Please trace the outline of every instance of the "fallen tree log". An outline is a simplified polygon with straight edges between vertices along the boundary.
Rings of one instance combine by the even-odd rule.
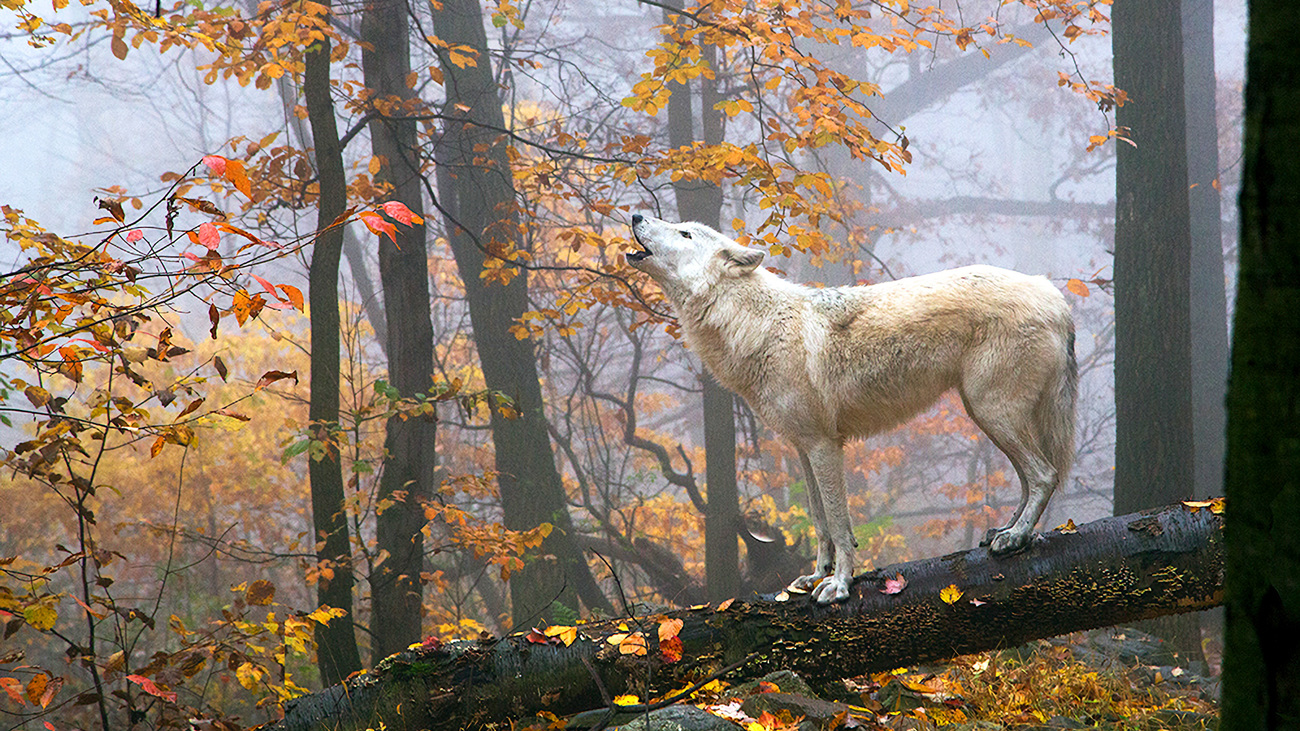
[[[634,693],[644,698],[666,694],[732,665],[728,681],[789,668],[814,683],[1022,643],[1028,640],[1217,606],[1223,599],[1223,535],[1221,514],[1180,504],[1165,509],[1104,519],[1070,530],[1056,530],[1036,537],[1028,552],[998,559],[982,548],[883,568],[856,577],[849,601],[830,606],[815,606],[805,594],[678,610],[659,615],[583,624],[552,637],[534,633],[406,651],[386,659],[372,672],[286,704],[284,719],[270,726],[280,731],[485,728],[546,711],[561,715],[606,705],[613,694]]]

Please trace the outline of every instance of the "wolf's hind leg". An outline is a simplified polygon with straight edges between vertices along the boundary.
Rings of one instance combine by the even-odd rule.
[[[828,530],[826,513],[821,486],[813,469],[807,453],[801,449],[798,450],[805,479],[805,489],[817,540],[817,555],[813,573],[796,578],[789,586],[795,589],[810,592],[814,590],[821,581],[834,571],[835,549]]]
[[[969,415],[991,440],[1010,460],[1019,478],[1022,491],[1021,500],[1013,519],[1006,527],[991,532],[980,545],[987,545],[992,554],[1001,555],[1017,552],[1028,546],[1035,526],[1045,509],[1058,481],[1058,472],[1045,455],[1033,414],[1037,399],[1029,399],[1020,394],[989,390],[976,395],[964,389],[962,396]]]

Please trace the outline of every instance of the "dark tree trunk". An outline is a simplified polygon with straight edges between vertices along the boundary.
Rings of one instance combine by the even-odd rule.
[[[1179,0],[1115,0],[1112,26],[1116,86],[1127,92],[1131,100],[1117,110],[1117,121],[1137,145],[1117,142],[1115,259],[1116,337],[1115,393],[1117,414],[1115,494],[1114,513],[1119,514],[1191,497],[1193,456],[1190,366],[1190,238]]]
[[[1245,116],[1245,152],[1240,204],[1241,217],[1240,266],[1233,335],[1232,371],[1228,401],[1227,486],[1228,496],[1228,567],[1222,724],[1224,731],[1300,728],[1300,530],[1295,523],[1300,511],[1300,219],[1300,57],[1292,33],[1300,22],[1300,5],[1282,0],[1256,0],[1250,4]]]
[[[1222,599],[1223,554],[1222,519],[1208,510],[1195,512],[1179,504],[1156,513],[1113,517],[1080,527],[1076,534],[1048,533],[1025,554],[1002,559],[991,558],[983,548],[886,568],[856,578],[848,602],[822,608],[801,594],[786,601],[736,602],[722,611],[707,609],[671,611],[666,617],[682,619],[683,659],[664,663],[656,648],[658,617],[626,620],[647,634],[650,653],[646,659],[622,654],[605,640],[619,629],[616,621],[580,625],[581,636],[569,647],[532,643],[520,634],[494,641],[457,643],[436,651],[402,653],[372,674],[287,705],[285,719],[272,727],[286,731],[381,728],[477,728],[546,711],[562,715],[603,705],[598,682],[610,693],[632,692],[647,698],[683,687],[687,682],[744,660],[728,680],[760,675],[778,669],[791,669],[815,683],[978,651],[1017,645],[1032,639],[1217,605]],[[884,579],[901,573],[909,583],[898,594],[883,594]],[[965,593],[946,604],[939,592],[951,584]]]
[[[740,523],[736,468],[736,433],[734,419],[734,395],[706,373],[702,376],[707,497],[705,543],[706,593],[712,601],[720,601],[736,596],[740,586],[738,535]],[[723,198],[720,186],[706,181],[683,178],[673,183],[679,218],[719,227]],[[688,148],[696,141],[695,95],[688,84],[672,83],[668,109],[670,146],[677,149]],[[722,112],[713,108],[719,99],[716,79],[701,78],[700,82],[699,105],[699,137],[705,145],[717,145],[723,141]],[[716,68],[716,49],[708,44],[703,51]]]
[[[440,52],[446,97],[444,130],[435,150],[439,196],[448,237],[466,292],[475,342],[487,388],[511,399],[519,418],[508,418],[494,408],[490,417],[496,468],[506,528],[523,531],[548,522],[555,528],[541,546],[546,558],[530,558],[510,579],[512,614],[517,627],[555,617],[559,606],[576,612],[579,599],[590,608],[613,612],[574,540],[565,490],[555,465],[546,424],[533,341],[517,339],[510,329],[527,309],[527,272],[521,268],[508,284],[483,280],[485,262],[509,261],[522,239],[504,133],[505,122],[489,56],[480,3],[476,0],[444,0],[430,9],[437,37],[449,44],[466,46],[478,52],[476,64],[461,68]]]
[[[1213,25],[1214,21],[1213,0],[1182,0],[1190,220],[1190,291],[1191,365],[1194,478],[1194,495],[1201,497],[1222,494],[1225,439],[1225,402],[1228,372],[1228,338],[1220,195],[1218,181],[1219,167]]]
[[[1114,273],[1116,306],[1115,354],[1116,448],[1114,514],[1121,514],[1193,497],[1195,456],[1194,452],[1191,355],[1191,241],[1188,185],[1181,0],[1116,0],[1111,13],[1115,84],[1129,94],[1129,101],[1117,110],[1117,123],[1136,144],[1117,143]],[[1144,627],[1169,642],[1172,650],[1195,659],[1201,658],[1199,627],[1194,615]]]
[[[432,495],[436,480],[436,413],[423,416],[397,415],[386,422],[385,454],[380,481],[380,505],[377,518],[377,547],[383,557],[370,578],[372,601],[372,664],[421,638],[424,505]],[[405,82],[410,71],[408,12],[405,0],[367,0],[362,21],[364,83],[376,94],[376,108],[396,110],[396,114],[374,118],[369,124],[372,152],[381,162],[375,184],[391,186],[390,199],[402,202],[417,215],[423,216],[422,178],[414,118],[396,119],[413,97]],[[433,349],[424,225],[398,225],[397,241],[379,236],[379,265],[384,294],[389,382],[405,400],[430,391],[433,375]]]
[[[321,568],[328,568],[332,574],[328,579],[323,571],[318,580],[317,603],[345,610],[349,613],[317,628],[318,664],[324,684],[331,685],[362,668],[354,632],[352,587],[354,580],[348,524],[346,519],[344,482],[335,433],[339,426],[340,358],[338,280],[343,233],[342,224],[334,225],[346,209],[346,181],[330,86],[330,42],[324,38],[306,53],[303,89],[311,127],[319,185],[317,231],[309,274],[309,297],[311,317],[311,373],[309,415],[311,436],[327,443],[326,456],[321,460],[308,459],[317,558]]]

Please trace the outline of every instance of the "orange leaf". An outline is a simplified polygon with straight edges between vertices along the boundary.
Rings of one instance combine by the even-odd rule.
[[[284,294],[286,299],[299,311],[304,311],[304,300],[303,295],[299,289],[291,285],[282,284],[277,286]]]
[[[39,704],[40,700],[44,693],[50,677],[42,673],[31,678],[26,687],[26,695],[28,700],[34,705]]]
[[[1067,280],[1066,288],[1073,293],[1081,297],[1088,297],[1090,293],[1088,286],[1082,280],[1075,278]]]
[[[166,441],[164,436],[158,436],[154,441],[150,449],[150,458],[156,457],[162,450]]]
[[[734,597],[729,599],[722,602],[718,607],[716,611],[720,612],[725,611],[730,607],[735,600]]]
[[[247,197],[252,198],[250,182],[246,176],[244,165],[242,161],[238,160],[227,160],[223,177],[230,182],[242,193]]]
[[[660,642],[664,642],[673,638],[677,637],[684,625],[683,619],[678,618],[667,619],[660,623],[658,627],[658,637]]]

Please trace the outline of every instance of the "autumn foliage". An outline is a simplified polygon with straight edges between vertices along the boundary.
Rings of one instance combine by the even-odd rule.
[[[231,729],[276,717],[276,704],[316,684],[313,629],[342,611],[313,605],[311,586],[332,579],[337,566],[317,560],[306,485],[307,462],[338,454],[348,481],[347,513],[357,574],[369,577],[389,556],[376,548],[375,518],[393,504],[377,496],[386,420],[439,419],[441,486],[425,504],[425,631],[435,641],[512,630],[501,586],[537,555],[551,524],[513,531],[503,527],[485,426],[491,414],[518,417],[510,394],[487,392],[465,313],[463,284],[435,221],[423,221],[375,179],[385,160],[349,151],[348,210],[335,222],[371,252],[405,226],[429,225],[436,379],[416,398],[391,388],[364,292],[344,302],[341,419],[327,434],[307,428],[308,313],[301,278],[314,241],[305,222],[321,194],[311,144],[293,129],[307,114],[295,90],[312,44],[331,40],[335,101],[351,141],[375,118],[415,118],[423,148],[437,144],[446,96],[439,56],[461,68],[489,63],[522,74],[545,70],[547,53],[525,51],[530,26],[521,5],[501,0],[486,7],[487,26],[518,41],[518,53],[501,55],[442,41],[431,28],[414,37],[410,99],[384,98],[359,83],[351,10],[309,1],[139,6],[128,0],[85,0],[85,18],[62,0],[47,8],[17,0],[4,4],[32,45],[59,49],[102,39],[119,62],[141,53],[185,56],[206,84],[249,87],[285,109],[283,129],[243,129],[219,148],[158,173],[162,190],[101,190],[88,234],[50,232],[6,201],[0,226],[18,262],[0,276],[0,419],[4,420],[0,616],[6,642],[0,665],[7,714],[48,727],[199,724]],[[670,10],[641,59],[619,73],[617,99],[581,96],[610,121],[596,125],[553,95],[509,95],[511,129],[498,131],[507,151],[520,229],[510,243],[488,238],[483,280],[501,284],[528,275],[531,309],[513,325],[515,338],[534,341],[544,379],[548,423],[575,523],[604,592],[628,604],[678,601],[703,574],[703,517],[689,489],[664,486],[665,463],[696,489],[706,454],[678,413],[696,399],[698,367],[683,354],[661,293],[628,274],[625,212],[657,203],[673,180],[704,180],[736,192],[733,234],[777,257],[801,256],[812,266],[847,263],[856,281],[886,276],[859,248],[874,234],[862,198],[815,161],[829,147],[889,175],[904,174],[913,152],[906,131],[872,115],[882,82],[849,73],[836,54],[959,54],[1024,41],[1001,22],[901,3],[716,2]],[[916,541],[974,534],[1006,517],[1008,478],[953,398],[904,430],[851,450],[854,513],[864,560],[879,563],[908,558]],[[806,562],[812,537],[795,456],[743,413],[740,463],[747,531],[782,549],[780,571]],[[725,81],[726,140],[716,145],[667,146],[658,118],[675,86],[702,78]],[[1030,19],[1062,28],[1063,46],[1106,27],[1105,2],[1021,0]],[[962,510],[915,520],[909,534],[894,519],[914,484],[930,484]],[[1107,110],[1124,96],[1075,69],[1061,75],[1061,84]],[[760,565],[752,548],[748,589],[780,588],[778,566]],[[573,622],[525,629],[536,643],[572,643]],[[988,468],[961,480],[929,458],[942,452]],[[620,653],[645,654],[647,630],[631,627],[613,644]],[[1105,282],[1098,273],[1078,272],[1065,286],[1081,298]],[[676,629],[665,621],[652,630],[671,663]],[[414,166],[426,183],[438,176],[430,154]],[[363,589],[355,610],[361,627],[371,620]],[[1123,133],[1103,128],[1095,144]]]

